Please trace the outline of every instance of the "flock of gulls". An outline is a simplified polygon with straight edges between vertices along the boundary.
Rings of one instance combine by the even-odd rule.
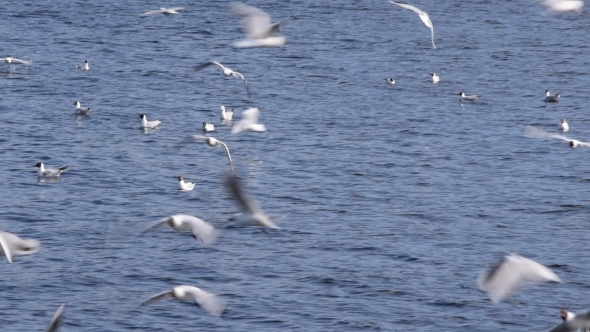
[[[512,253],[507,255],[499,262],[483,270],[477,280],[478,288],[487,293],[492,302],[497,303],[511,295],[528,283],[538,283],[549,282],[562,283],[561,279],[547,267],[530,259]],[[260,227],[266,232],[265,228],[278,229],[277,223],[268,216],[257,203],[246,195],[240,180],[234,172],[234,167],[228,146],[223,142],[211,136],[192,135],[178,142],[181,146],[194,142],[203,141],[212,147],[220,147],[225,150],[230,169],[225,175],[225,184],[229,192],[242,212],[229,219],[242,226],[253,226]],[[286,38],[279,33],[288,18],[273,24],[267,13],[257,8],[241,3],[232,3],[231,7],[234,13],[242,18],[245,27],[246,39],[233,43],[236,48],[263,47],[278,47],[286,44]],[[191,285],[180,285],[151,296],[138,306],[142,307],[156,301],[173,298],[183,302],[190,302],[214,316],[222,316],[227,301],[210,292]],[[222,232],[209,223],[194,216],[182,214],[176,214],[158,220],[145,229],[142,234],[167,225],[178,233],[189,232],[194,239],[204,244],[213,244]],[[33,254],[39,250],[40,242],[34,239],[24,239],[14,234],[0,231],[0,253],[5,256],[9,263],[13,263],[15,256]],[[590,313],[576,314],[563,309],[559,315],[563,322],[547,332],[590,331]],[[241,120],[233,124],[231,132],[236,135],[247,131],[262,132],[266,131],[265,125],[259,122],[260,112],[258,108],[250,107],[241,113]],[[542,0],[537,2],[547,7],[546,14],[551,15],[566,12],[581,12],[584,3],[578,0]],[[524,131],[525,136],[535,138],[552,138],[567,142],[571,148],[583,146],[590,147],[589,143],[568,138],[562,134],[549,132],[532,126],[527,126]],[[225,77],[234,77],[242,80],[250,103],[252,95],[244,75],[216,61],[207,61],[195,67],[195,72],[210,67],[219,67]],[[430,29],[432,46],[435,50],[434,27],[427,13],[411,5],[389,1],[393,4],[417,13],[422,22]],[[58,178],[70,167],[47,168],[40,162],[35,165],[38,169],[39,181]],[[65,310],[65,302],[58,308],[45,332],[57,332]],[[178,14],[184,7],[162,8],[142,13],[139,17],[146,17],[159,14],[166,15]],[[162,125],[163,119],[148,120],[147,114],[139,114],[141,127],[148,131]],[[178,190],[191,192],[195,187],[195,182],[187,182],[181,174],[178,178]],[[222,104],[220,116],[222,123],[232,124],[234,110],[227,110]],[[89,116],[91,107],[83,107],[79,101],[75,101],[75,116]],[[32,65],[32,61],[9,57],[0,59],[13,66],[17,64],[28,66]],[[471,95],[460,92],[460,102],[476,102],[481,96]],[[552,95],[548,89],[543,100],[548,103],[559,103],[560,94]],[[203,133],[215,132],[215,124],[203,122]],[[564,133],[570,130],[566,119],[560,119],[559,131]],[[90,71],[89,61],[85,60],[83,64],[78,64],[75,68]],[[439,83],[441,79],[439,75],[433,72],[430,76],[433,84]],[[392,85],[396,83],[394,78],[388,78],[387,82]]]

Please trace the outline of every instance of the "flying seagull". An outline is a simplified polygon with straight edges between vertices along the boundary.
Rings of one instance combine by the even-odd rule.
[[[225,308],[225,301],[213,294],[193,286],[182,285],[173,288],[173,289],[159,293],[151,297],[140,305],[140,307],[156,301],[170,298],[174,298],[184,302],[192,302],[199,307],[204,309],[210,314],[214,316],[221,316]]]
[[[24,60],[19,59],[11,57],[6,57],[4,58],[0,58],[0,61],[5,61],[5,63],[10,64],[17,63],[21,63],[27,65],[32,65],[32,61]]]
[[[178,14],[178,11],[184,9],[184,7],[166,8],[163,7],[157,10],[154,10],[146,12],[138,16],[140,17],[144,17],[161,13],[165,15]]]
[[[184,144],[202,140],[204,140],[208,145],[213,147],[217,146],[221,146],[225,149],[227,157],[229,161],[230,167],[233,173],[233,165],[231,157],[229,150],[227,146],[224,142],[220,141],[213,137],[208,137],[197,135],[191,135],[184,139],[180,144],[180,146],[184,145]]]
[[[195,240],[199,240],[205,244],[212,244],[219,235],[220,231],[216,229],[210,224],[196,217],[182,214],[178,214],[163,218],[157,221],[144,231],[145,232],[151,229],[165,225],[169,226],[178,232],[190,230],[192,236]]]
[[[194,67],[194,70],[197,71],[201,70],[207,67],[212,65],[216,65],[220,67],[223,71],[224,76],[233,76],[242,79],[247,92],[248,97],[249,99],[251,98],[251,94],[246,80],[244,76],[244,75],[229,68],[216,61],[210,61],[212,62],[207,62],[200,65]]]
[[[258,47],[276,47],[284,45],[286,42],[286,38],[280,35],[280,32],[282,27],[288,19],[272,24],[270,16],[265,12],[259,9],[242,3],[237,2],[231,4],[233,12],[239,16],[241,16],[245,27],[247,38],[238,42],[234,43],[234,46],[239,48]]]
[[[552,133],[547,132],[538,128],[531,126],[526,126],[523,134],[527,137],[534,138],[552,138],[559,139],[563,141],[568,142],[571,148],[575,148],[581,146],[590,147],[590,142],[582,142],[577,140],[573,140],[563,135]]]
[[[435,50],[437,48],[434,42],[434,32],[433,25],[427,13],[411,5],[398,3],[394,2],[390,0],[389,2],[391,3],[402,7],[413,11],[417,13],[424,24],[431,29],[431,39],[433,47]]]
[[[264,212],[257,203],[246,196],[239,180],[235,173],[231,172],[226,175],[226,185],[230,191],[234,199],[239,203],[242,213],[236,215],[231,219],[243,226],[255,226],[266,227],[276,229],[280,229]]]
[[[45,331],[46,332],[57,332],[59,329],[60,321],[64,311],[65,307],[65,303],[58,308],[58,309],[55,313],[50,323],[47,327]]]
[[[0,253],[6,256],[7,260],[11,263],[13,262],[13,255],[26,255],[35,253],[39,249],[40,245],[39,241],[32,239],[23,239],[13,234],[6,232],[0,231]]]
[[[242,119],[232,127],[232,133],[235,134],[244,132],[249,130],[258,132],[262,132],[266,131],[265,125],[258,122],[260,112],[258,108],[250,108],[244,111],[243,111],[241,115]]]

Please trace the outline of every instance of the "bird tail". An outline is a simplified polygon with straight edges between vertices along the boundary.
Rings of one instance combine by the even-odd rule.
[[[67,166],[60,167],[59,170],[62,171],[66,170],[69,166],[70,165],[65,165]]]

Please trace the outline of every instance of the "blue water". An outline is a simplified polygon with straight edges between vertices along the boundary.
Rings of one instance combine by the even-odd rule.
[[[541,16],[542,8],[525,1],[413,1],[433,19],[437,49],[431,49],[430,33],[416,14],[383,1],[311,1],[249,2],[269,12],[275,20],[292,16],[283,31],[289,41],[285,47],[269,49],[233,49],[230,45],[244,36],[226,1],[183,3],[140,1],[42,1],[5,2],[0,13],[0,54],[33,60],[33,67],[0,65],[0,229],[41,241],[42,249],[34,255],[16,257],[13,265],[0,259],[0,331],[42,331],[60,304],[67,301],[62,331],[517,331],[543,331],[559,323],[558,310],[587,311],[588,272],[589,149],[570,150],[563,141],[524,138],[521,133],[527,123],[556,133],[560,117],[568,119],[571,138],[590,140],[588,109],[590,20],[584,15]],[[273,216],[290,215],[281,222],[282,230],[264,233],[257,229],[227,229],[212,247],[195,242],[190,236],[163,229],[138,236],[153,220],[177,213],[195,214],[221,228],[238,207],[222,184],[227,162],[223,150],[196,143],[179,149],[175,144],[188,134],[200,134],[203,121],[215,122],[218,130],[212,135],[227,143],[249,193]],[[516,252],[550,266],[566,284],[532,286],[496,306],[474,285],[481,268],[505,252]],[[227,314],[218,319],[189,304],[166,300],[135,311],[148,296],[181,284],[196,285],[228,300]],[[249,106],[259,107],[268,132],[231,135],[231,127],[219,125],[219,105],[236,109],[236,117]],[[214,58],[247,76],[254,96],[251,105],[239,79],[223,77],[217,67],[194,72],[191,67]],[[50,167],[71,165],[58,182],[37,182],[35,163],[41,161]],[[142,11],[180,5],[188,7],[178,15],[136,18]],[[145,132],[139,128],[139,113],[164,120],[159,129]],[[75,119],[73,102],[77,100],[93,108],[90,117]],[[194,192],[177,192],[177,175],[198,183]],[[563,93],[559,104],[544,104],[544,90]],[[484,96],[476,103],[461,105],[458,92]],[[438,72],[442,83],[431,85],[429,73]],[[90,72],[74,68],[88,58]],[[386,85],[386,77],[395,77],[397,85]]]

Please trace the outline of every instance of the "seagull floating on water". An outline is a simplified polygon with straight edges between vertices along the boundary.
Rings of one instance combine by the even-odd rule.
[[[183,140],[180,145],[187,143],[203,140],[210,146],[214,147],[217,146],[221,146],[225,149],[227,157],[229,161],[230,167],[233,173],[233,165],[230,153],[228,148],[226,144],[221,141],[220,141],[213,137],[208,137],[197,135],[191,135]]]
[[[203,126],[203,131],[207,132],[211,132],[214,131],[214,124],[212,123],[203,122],[202,128]]]
[[[500,302],[500,301],[514,292],[523,284],[527,282],[532,283],[548,282],[549,281],[562,283],[558,276],[548,268],[532,260],[516,254],[510,254],[505,256],[503,261],[490,269],[484,269],[481,273],[477,281],[478,289],[485,291],[494,303]]]
[[[214,294],[208,292],[193,286],[182,285],[173,288],[173,289],[154,295],[140,305],[140,307],[147,304],[164,299],[173,298],[183,302],[192,302],[205,310],[211,315],[216,316],[221,316],[225,308],[225,301],[219,298]]]
[[[178,178],[179,184],[179,190],[182,191],[191,191],[194,189],[195,185],[195,183],[193,182],[185,182],[181,174]]]
[[[85,59],[84,64],[79,64],[78,63],[77,68],[86,70],[87,72],[89,69],[89,64],[87,59],[86,61]]]
[[[566,132],[569,130],[569,126],[566,120],[567,119],[560,119],[560,123],[559,128],[561,131]]]
[[[238,178],[232,171],[226,175],[225,183],[234,198],[240,206],[242,213],[236,215],[231,219],[242,226],[255,226],[266,227],[276,229],[280,229],[264,212],[257,203],[246,196]]]
[[[563,323],[552,329],[546,332],[575,332],[573,331],[590,332],[590,312],[582,314],[576,314],[572,312],[565,310],[561,310],[559,315],[563,322]]]
[[[57,332],[59,328],[60,324],[61,318],[65,309],[65,303],[64,302],[58,309],[55,313],[50,323],[47,327],[45,331],[46,332]]]
[[[260,113],[258,108],[250,108],[246,110],[241,114],[242,119],[232,127],[232,133],[235,134],[250,130],[258,132],[262,132],[266,131],[265,125],[258,123],[259,113]]]
[[[565,136],[558,134],[550,133],[537,128],[532,126],[526,126],[523,134],[527,137],[536,138],[555,138],[569,143],[570,148],[576,148],[582,146],[590,147],[590,143],[570,139]]]
[[[265,12],[257,8],[241,3],[232,3],[232,9],[234,13],[242,17],[246,32],[247,38],[243,40],[233,43],[234,47],[242,48],[257,47],[276,47],[284,45],[286,42],[286,38],[280,35],[281,29],[282,27],[288,19],[272,24],[270,16]]]
[[[226,111],[224,104],[223,106],[222,104],[220,108],[221,110],[221,120],[226,121],[232,120],[233,116],[233,109]]]
[[[69,165],[64,166],[57,169],[53,169],[45,168],[43,163],[39,162],[34,166],[38,167],[38,177],[41,178],[56,178],[60,176],[62,172],[66,170],[69,166]]]
[[[582,13],[583,5],[584,7],[584,2],[580,0],[543,0],[539,2],[548,8],[546,14],[548,15],[552,15],[569,12],[573,12]]]
[[[431,75],[432,83],[435,84],[440,82],[440,78],[436,73],[432,72]]]
[[[402,7],[413,11],[418,14],[420,18],[425,25],[431,29],[431,39],[433,48],[435,49],[437,48],[434,42],[434,32],[433,25],[427,13],[411,5],[398,3],[394,2],[390,0],[389,2],[391,3]]]
[[[32,239],[23,239],[11,233],[0,231],[0,251],[7,259],[11,264],[13,261],[13,256],[18,255],[27,255],[35,253],[39,249],[40,245],[39,241]]]
[[[193,238],[200,241],[205,244],[212,244],[220,234],[220,231],[216,229],[210,224],[196,217],[182,214],[178,214],[166,217],[159,220],[153,224],[147,229],[144,232],[156,227],[167,225],[174,229],[175,231],[180,232],[190,230]]]
[[[545,93],[546,96],[544,100],[546,102],[558,102],[560,97],[560,94],[557,94],[553,96],[551,95],[549,90],[546,90]]]
[[[77,100],[74,104],[76,108],[76,110],[75,114],[78,115],[88,115],[91,110],[91,108],[89,107],[82,107],[80,102],[78,101]]]
[[[5,61],[5,63],[10,64],[19,63],[27,65],[32,65],[32,61],[27,60],[23,60],[11,57],[6,57],[4,58],[0,58],[0,61]]]
[[[163,7],[157,10],[154,10],[146,12],[138,16],[140,17],[144,17],[156,14],[160,14],[160,13],[165,15],[178,14],[178,10],[179,11],[184,9],[184,7],[166,8],[165,8]]]
[[[211,61],[194,67],[194,70],[197,71],[201,70],[207,67],[212,65],[216,65],[220,67],[223,71],[224,76],[233,76],[242,79],[247,92],[248,98],[251,98],[251,94],[246,80],[244,76],[244,75],[229,68],[216,61]]]
[[[137,117],[141,119],[143,128],[155,128],[163,121],[160,119],[149,121],[147,120],[147,116],[145,114],[141,114]]]
[[[392,85],[395,85],[396,83],[395,79],[390,77],[390,78],[387,79],[387,82]]]
[[[478,95],[467,95],[463,92],[460,92],[459,94],[461,97],[460,101],[468,101],[473,102],[480,98],[480,96]]]

